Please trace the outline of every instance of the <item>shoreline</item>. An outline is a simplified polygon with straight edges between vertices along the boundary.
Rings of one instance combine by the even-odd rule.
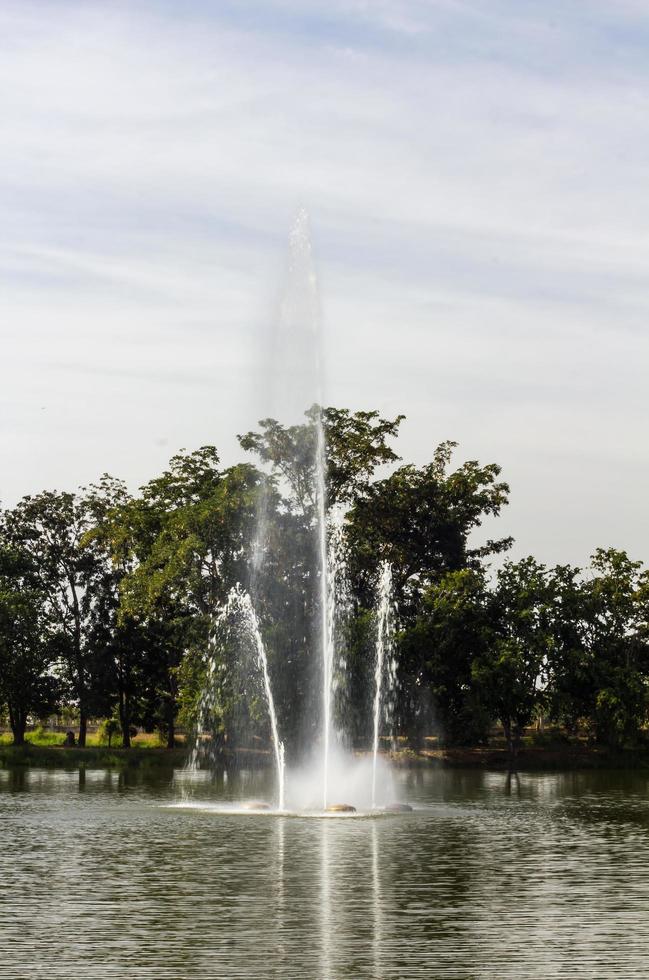
[[[24,746],[0,746],[0,768],[20,767],[77,769],[83,767],[106,768],[183,768],[187,758],[187,751],[183,746],[172,749],[154,747],[112,748],[98,746],[68,748],[28,744]],[[638,770],[649,769],[649,748],[616,750],[597,746],[565,745],[560,747],[521,747],[517,757],[517,771],[573,771],[599,769]],[[381,753],[382,758],[399,768],[469,769],[507,771],[509,762],[506,748],[482,747],[413,750],[403,749],[389,753]],[[249,768],[264,768],[272,764],[271,755],[268,751],[256,749],[242,749],[229,755],[223,764]],[[370,754],[357,751],[358,756]]]
[[[516,771],[523,772],[563,770],[569,771],[600,769],[649,769],[649,748],[629,749],[615,749],[598,746],[567,745],[558,747],[521,747],[516,756]],[[486,746],[423,750],[418,753],[408,750],[402,750],[389,754],[390,762],[397,767],[410,768],[471,769],[506,771],[509,767],[509,755],[505,748]]]

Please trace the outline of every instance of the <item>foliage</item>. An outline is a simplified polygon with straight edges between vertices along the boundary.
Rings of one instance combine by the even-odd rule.
[[[480,692],[482,702],[494,717],[499,718],[504,728],[510,752],[515,754],[523,729],[544,706],[546,665],[551,642],[548,577],[545,567],[530,556],[517,563],[507,562],[498,573],[496,586],[489,598],[490,641],[472,665],[473,680]]]
[[[0,713],[10,718],[16,744],[23,742],[28,725],[55,707],[78,714],[82,746],[88,717],[108,717],[103,736],[120,734],[126,748],[134,726],[163,734],[173,748],[177,723],[195,726],[211,663],[211,731],[218,740],[269,736],[254,654],[234,629],[209,648],[216,614],[235,584],[251,592],[266,646],[282,735],[290,749],[318,729],[320,698],[316,683],[321,612],[316,467],[324,445],[327,504],[341,512],[348,555],[351,604],[343,628],[347,682],[335,695],[352,740],[365,741],[371,716],[377,570],[383,560],[391,563],[398,611],[396,728],[416,748],[433,732],[449,746],[484,742],[491,723],[501,722],[514,757],[523,729],[542,714],[572,733],[586,730],[598,743],[619,748],[641,742],[647,721],[649,669],[649,572],[621,550],[597,550],[587,571],[565,565],[547,568],[531,557],[517,562],[502,559],[512,543],[507,535],[475,545],[474,532],[501,514],[510,494],[498,465],[471,460],[452,466],[454,442],[442,442],[424,466],[402,464],[392,446],[404,416],[386,419],[377,413],[313,405],[298,426],[266,418],[239,439],[242,448],[256,455],[260,467],[244,462],[224,469],[214,445],[175,454],[164,471],[131,496],[122,482],[109,476],[75,493],[50,491],[26,497],[0,515]]]
[[[104,555],[94,548],[84,546],[85,535],[96,520],[126,494],[122,483],[105,476],[99,484],[77,494],[46,491],[34,496],[27,496],[3,516],[3,536],[6,546],[22,553],[30,564],[32,578],[38,591],[41,616],[50,651],[55,655],[58,667],[57,676],[66,685],[80,712],[80,743],[84,745],[87,719],[90,713],[100,711],[106,706],[102,681],[103,671],[96,645],[90,640],[96,621],[96,608],[102,601],[103,593],[111,588],[113,579]]]
[[[23,551],[3,542],[0,546],[0,703],[6,704],[13,734],[14,744],[23,745],[28,718],[32,714],[38,717],[47,713],[55,704],[59,696],[58,686],[51,672],[53,660],[51,637],[46,612],[46,599],[31,557]]]
[[[308,422],[286,428],[270,417],[259,422],[261,432],[250,432],[238,438],[243,449],[254,452],[264,463],[271,463],[272,470],[283,479],[286,488],[285,503],[306,515],[315,507],[314,489],[316,485],[314,474],[318,457],[318,426],[322,426],[325,450],[325,466],[327,477],[327,502],[330,507],[340,503],[350,503],[366,491],[369,480],[379,466],[397,461],[398,457],[388,445],[387,440],[396,437],[403,416],[398,416],[393,420],[382,419],[376,411],[351,413],[348,409],[324,408],[314,404],[305,414]]]
[[[480,548],[469,547],[469,535],[479,527],[486,516],[496,516],[507,502],[509,488],[505,482],[496,482],[501,469],[493,463],[483,467],[474,461],[466,462],[453,472],[447,472],[455,443],[446,442],[438,446],[430,463],[420,468],[410,465],[401,467],[385,478],[368,485],[363,496],[356,501],[350,515],[350,539],[356,574],[366,584],[381,560],[388,560],[393,568],[396,593],[404,615],[414,616],[425,589],[448,572],[469,568],[479,569],[483,559],[506,550],[511,544],[511,538],[489,541]]]
[[[420,745],[423,735],[438,732],[448,744],[477,744],[485,739],[489,718],[472,683],[472,664],[488,649],[490,637],[487,605],[488,595],[484,574],[471,568],[447,573],[436,583],[430,585],[423,595],[417,616],[400,638],[400,678],[402,690],[402,727],[408,731],[414,744]],[[428,692],[429,698],[425,702],[420,692]]]

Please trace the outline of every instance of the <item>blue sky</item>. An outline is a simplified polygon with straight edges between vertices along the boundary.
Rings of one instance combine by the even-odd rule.
[[[239,457],[235,437],[265,413],[261,350],[276,313],[289,226],[299,205],[309,208],[321,285],[329,403],[407,413],[400,447],[404,457],[423,464],[442,438],[459,441],[458,457],[500,462],[513,490],[499,529],[516,537],[516,553],[584,564],[595,545],[625,546],[635,557],[649,558],[646,511],[649,224],[649,8],[644,2],[580,0],[572,3],[361,0],[238,2],[5,2],[0,7],[0,320],[0,498],[7,504],[44,487],[72,488],[109,470],[136,487],[157,472],[176,449],[214,442],[228,464]]]

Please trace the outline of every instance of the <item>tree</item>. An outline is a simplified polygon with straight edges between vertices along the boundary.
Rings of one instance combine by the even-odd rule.
[[[420,747],[425,732],[438,732],[447,744],[473,744],[484,740],[490,719],[481,702],[472,679],[472,666],[476,659],[484,656],[493,637],[489,617],[489,597],[483,571],[471,569],[463,569],[446,573],[439,581],[429,585],[422,597],[415,619],[402,633],[399,643],[400,722],[415,747]]]
[[[207,445],[192,453],[181,452],[172,458],[167,471],[141,488],[141,495],[110,511],[93,532],[93,538],[107,546],[115,564],[122,567],[113,654],[121,702],[132,714],[135,698],[129,691],[135,677],[141,676],[140,697],[148,724],[159,723],[166,728],[168,746],[174,745],[174,720],[177,707],[179,667],[186,651],[194,645],[206,650],[211,619],[235,583],[247,581],[261,475],[251,465],[240,465],[221,471],[216,448]],[[129,727],[122,721],[123,733]]]
[[[591,723],[596,696],[596,680],[591,649],[587,638],[586,615],[586,594],[581,569],[567,565],[560,565],[551,570],[549,579],[550,589],[550,624],[552,639],[548,660],[548,711],[551,718],[562,723],[570,733],[575,734],[584,722]]]
[[[173,479],[172,487],[161,478],[144,486],[141,500],[136,501],[133,511],[125,510],[115,516],[129,528],[131,546],[136,562],[122,583],[123,606],[126,610],[136,613],[151,610],[157,603],[172,602],[184,605],[193,614],[212,615],[234,584],[248,579],[258,493],[262,478],[254,467],[242,464],[223,471],[212,469],[210,484],[204,473],[199,491],[194,493],[182,485],[183,470],[189,484],[195,475],[195,459],[192,455],[174,458],[169,476]]]
[[[7,706],[13,737],[13,745],[24,745],[26,727],[30,715],[42,716],[54,708],[59,694],[58,686],[52,672],[52,651],[49,642],[49,629],[47,620],[45,598],[40,589],[33,565],[28,556],[2,541],[0,545],[0,703]]]
[[[550,623],[551,596],[546,568],[530,557],[517,562],[507,562],[498,573],[496,585],[490,597],[490,616],[493,633],[488,645],[472,664],[472,676],[482,702],[503,725],[508,748],[511,768],[515,769],[515,761],[522,732],[545,701],[544,687],[547,674],[547,659],[551,649],[552,635]]]
[[[47,619],[51,625],[53,649],[57,651],[61,677],[66,681],[79,710],[79,745],[85,746],[88,717],[93,710],[105,706],[105,693],[96,682],[96,649],[90,641],[93,619],[93,609],[101,592],[106,588],[107,568],[102,554],[84,545],[85,536],[96,520],[98,511],[102,513],[125,495],[123,484],[106,476],[99,485],[75,494],[65,492],[45,491],[35,496],[27,496],[4,515],[7,543],[28,555],[40,593],[44,597]]]
[[[511,546],[511,538],[489,541],[480,548],[469,547],[469,536],[487,516],[496,516],[507,502],[509,489],[506,483],[497,481],[501,469],[495,464],[481,466],[475,461],[467,461],[451,473],[448,469],[455,443],[446,442],[438,446],[430,463],[420,468],[410,465],[401,467],[387,477],[367,486],[362,497],[356,500],[350,514],[350,545],[354,555],[354,575],[365,589],[381,559],[391,563],[401,615],[408,618],[415,615],[422,595],[426,588],[448,572],[468,568],[478,569],[484,558],[504,551]]]
[[[321,626],[320,613],[321,556],[319,551],[318,478],[319,423],[324,431],[326,500],[328,507],[346,507],[365,492],[377,467],[399,459],[387,443],[397,434],[402,417],[391,420],[381,418],[377,412],[351,412],[347,410],[313,406],[305,413],[306,422],[286,428],[273,418],[260,421],[260,431],[240,436],[241,447],[256,454],[262,463],[270,465],[270,476],[260,500],[256,572],[252,585],[256,607],[264,628],[264,638],[268,649],[274,689],[278,692],[282,730],[291,748],[318,724],[321,702],[314,683]]]
[[[365,492],[370,479],[378,467],[395,461],[399,458],[389,446],[387,440],[396,437],[404,416],[400,415],[393,420],[382,419],[377,411],[360,411],[353,413],[346,409],[324,408],[314,404],[305,414],[307,423],[285,427],[275,420],[268,418],[260,421],[260,432],[250,432],[238,438],[242,448],[255,453],[262,462],[270,464],[274,473],[282,479],[285,491],[284,501],[290,509],[313,515],[316,502],[316,471],[318,455],[318,423],[321,422],[324,435],[326,491],[327,506],[351,502]]]
[[[641,562],[631,560],[625,551],[611,549],[597,549],[592,558],[592,576],[584,581],[584,634],[594,680],[594,702],[591,706],[591,715],[597,740],[616,747],[634,742],[647,718],[647,676],[649,672],[649,629],[649,572],[643,571]]]

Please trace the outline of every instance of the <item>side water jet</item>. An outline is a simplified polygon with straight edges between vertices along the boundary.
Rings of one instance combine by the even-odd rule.
[[[224,621],[236,617],[250,637],[254,644],[258,665],[262,672],[267,705],[270,719],[273,745],[277,773],[278,795],[278,810],[285,810],[285,747],[279,736],[277,718],[270,680],[267,657],[257,617],[249,595],[239,587],[235,587],[230,592],[225,606],[221,615]]]
[[[343,514],[340,509],[332,508],[331,512],[322,514],[321,518],[325,533],[320,539],[324,557],[321,574],[321,607],[324,612],[322,619],[323,640],[322,646],[323,702],[323,807],[329,809],[329,788],[332,744],[334,740],[334,723],[335,709],[334,698],[342,664],[337,633],[340,622],[347,614],[349,601],[345,559]],[[326,532],[327,524],[329,528],[328,541]]]
[[[386,686],[390,690],[394,680],[394,666],[392,656],[392,650],[394,626],[393,618],[392,575],[391,565],[385,561],[382,566],[379,580],[377,602],[377,632],[374,682],[375,686],[373,712],[373,743],[371,800],[372,809],[376,809],[376,782],[380,727],[382,711],[388,701],[384,696]]]

